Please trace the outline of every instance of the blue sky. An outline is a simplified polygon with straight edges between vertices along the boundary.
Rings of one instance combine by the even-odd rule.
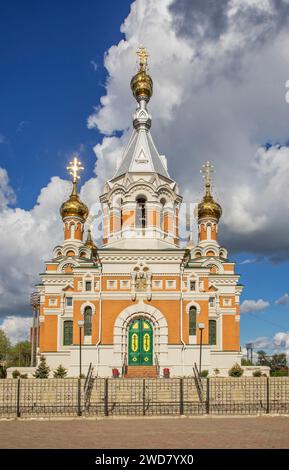
[[[128,84],[126,66],[132,76],[134,58],[125,63],[122,39],[135,51],[135,42],[150,43],[151,68],[156,90],[151,105],[155,117],[153,133],[160,151],[167,154],[171,174],[185,191],[189,188],[188,175],[192,174],[194,186],[200,188],[199,168],[210,152],[218,169],[216,187],[226,207],[224,224],[220,228],[220,237],[231,249],[230,258],[237,260],[237,270],[245,287],[242,299],[256,301],[262,299],[271,305],[261,311],[256,310],[243,314],[241,320],[241,335],[242,343],[261,337],[272,339],[276,333],[289,331],[289,305],[278,305],[274,302],[289,291],[289,246],[286,241],[289,237],[281,223],[276,229],[284,235],[279,239],[275,232],[269,232],[270,218],[277,217],[278,200],[273,200],[267,223],[255,229],[254,222],[265,214],[257,214],[257,206],[262,204],[262,196],[259,189],[260,176],[251,181],[253,153],[248,168],[243,162],[243,154],[252,152],[267,142],[280,143],[287,153],[289,108],[283,98],[285,82],[289,77],[289,67],[284,58],[277,63],[265,36],[261,50],[254,43],[250,49],[263,58],[268,76],[250,78],[256,84],[251,98],[251,89],[245,90],[254,109],[249,112],[251,121],[246,130],[243,117],[242,100],[249,109],[249,105],[241,93],[232,118],[228,111],[230,123],[236,123],[236,145],[231,140],[224,117],[224,137],[221,128],[223,108],[228,110],[240,88],[234,84],[234,75],[239,66],[234,65],[225,77],[220,73],[218,81],[209,87],[192,89],[189,93],[186,77],[197,75],[181,64],[168,70],[160,58],[171,50],[174,57],[181,57],[199,39],[187,32],[194,30],[193,26],[187,29],[184,23],[190,20],[182,1],[170,11],[173,23],[168,32],[164,21],[166,0],[137,2],[135,12],[130,14],[131,0],[84,1],[52,0],[48,2],[11,0],[1,2],[0,29],[0,167],[7,171],[11,185],[16,195],[16,202],[9,206],[30,211],[34,206],[41,190],[47,186],[53,175],[67,180],[66,165],[73,151],[79,151],[85,166],[82,183],[94,177],[95,153],[92,148],[97,144],[103,147],[103,135],[110,136],[109,126],[117,137],[130,125],[131,96],[129,89],[124,95],[115,80],[117,73],[124,71],[118,82]],[[248,183],[246,216],[243,223],[243,211],[238,214],[228,202],[237,188],[236,180],[232,179],[231,188],[227,188],[227,164],[223,154],[227,151],[244,184]],[[94,108],[100,106],[100,98],[107,93],[110,99],[101,116]],[[208,26],[216,38],[214,19],[207,10]],[[97,123],[93,130],[87,128],[87,118],[94,115]],[[194,118],[193,112],[186,111],[185,104],[191,101],[192,109],[202,109]],[[166,85],[169,89],[166,107],[160,97]],[[104,56],[113,45],[117,46],[110,54],[105,69]],[[171,154],[177,150],[183,159],[183,166]],[[240,128],[250,143],[238,141]],[[120,33],[120,26],[128,16],[129,20],[124,32]],[[219,111],[217,121],[210,121],[215,108]],[[266,100],[258,101],[258,89],[266,96]],[[189,116],[178,130],[177,127],[185,113]],[[219,135],[208,145],[216,127]],[[255,72],[248,56],[247,70]],[[270,36],[270,45],[279,40],[276,36]],[[167,40],[167,45],[163,52],[157,51]],[[182,71],[181,80],[176,74],[177,67]],[[287,204],[283,213],[289,221]],[[273,146],[272,159],[279,153]],[[202,16],[195,15],[194,21],[202,21]],[[16,255],[21,257],[24,250],[19,248]],[[111,78],[111,85],[106,88],[107,77]],[[268,88],[278,82],[278,90]],[[278,263],[270,261],[276,255],[279,259]],[[270,113],[262,108],[267,102]],[[249,215],[252,205],[256,207],[255,212]],[[13,315],[15,311],[7,309],[7,315]],[[179,141],[173,137],[177,128]],[[200,8],[210,5],[205,0]],[[256,192],[248,195],[256,184]],[[213,110],[206,116],[204,109]],[[174,26],[176,35],[170,37]],[[247,51],[237,57],[246,57]],[[226,58],[224,70],[229,66]],[[276,80],[275,71],[281,76]],[[276,226],[275,218],[270,227]],[[248,223],[248,231],[242,228]],[[172,82],[167,84],[171,74]]]
[[[0,70],[1,77],[0,100],[1,105],[0,122],[0,133],[5,140],[4,144],[0,145],[0,163],[8,171],[12,185],[17,195],[17,205],[28,210],[34,205],[41,187],[46,186],[51,176],[56,175],[66,179],[66,162],[73,151],[80,149],[86,164],[86,171],[82,178],[82,182],[91,175],[95,159],[92,147],[101,138],[96,130],[92,131],[87,129],[86,121],[94,106],[99,104],[99,98],[103,94],[106,77],[103,61],[105,52],[111,45],[121,40],[120,25],[129,12],[131,2],[110,0],[103,2],[92,0],[79,1],[55,0],[41,2],[34,0],[27,2],[13,0],[1,2],[0,29],[0,49],[1,53]]]

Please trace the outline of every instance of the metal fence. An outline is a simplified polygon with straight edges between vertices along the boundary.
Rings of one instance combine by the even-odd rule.
[[[271,378],[262,377],[258,378],[249,377],[239,378],[214,378],[202,379],[201,386],[196,384],[195,378],[189,378],[135,379],[125,379],[121,378],[111,379],[91,379],[90,387],[84,387],[86,381],[77,379],[0,379],[0,417],[42,417],[65,416],[112,416],[116,415],[137,416],[168,415],[201,415],[205,414],[222,415],[245,414],[243,415],[278,413],[283,414],[289,414],[289,377]]]

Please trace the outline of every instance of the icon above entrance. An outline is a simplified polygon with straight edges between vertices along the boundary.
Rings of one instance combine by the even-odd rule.
[[[128,340],[128,359],[129,365],[153,365],[153,331],[151,323],[148,320],[141,318],[135,320],[131,323],[129,327]]]

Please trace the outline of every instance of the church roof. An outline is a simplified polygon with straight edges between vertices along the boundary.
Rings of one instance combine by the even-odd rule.
[[[164,156],[160,156],[156,148],[151,135],[147,129],[139,128],[134,130],[129,142],[125,150],[121,163],[116,172],[114,179],[127,173],[156,173],[166,178],[171,179],[166,168],[166,161]]]

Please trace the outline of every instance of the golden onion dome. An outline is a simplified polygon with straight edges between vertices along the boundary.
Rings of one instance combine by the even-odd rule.
[[[153,93],[153,82],[151,78],[146,72],[145,70],[140,70],[131,80],[131,88],[134,96],[137,101],[139,101],[143,99],[147,101],[150,99]]]
[[[211,195],[212,194],[206,194],[204,197],[202,202],[198,204],[198,219],[207,218],[211,218],[216,219],[218,222],[222,214],[222,209],[220,205],[215,201]]]
[[[137,73],[133,77],[130,84],[133,94],[135,98],[138,102],[143,99],[144,100],[149,101],[153,93],[153,82],[151,78],[147,73],[147,62],[148,54],[145,48],[141,47],[137,50],[137,54],[139,57],[139,69]]]
[[[76,188],[76,184],[74,181],[73,185],[73,189],[71,194],[68,200],[63,203],[60,209],[60,213],[62,218],[63,219],[67,217],[77,217],[83,219],[84,221],[88,218],[89,211],[87,207],[80,199],[77,193]]]

